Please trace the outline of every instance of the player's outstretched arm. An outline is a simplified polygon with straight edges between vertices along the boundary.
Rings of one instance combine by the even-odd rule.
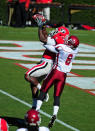
[[[50,45],[44,45],[45,48],[52,52],[57,53],[58,53],[58,52],[55,47],[56,46]]]
[[[47,39],[48,35],[46,29],[46,27],[42,28],[44,29],[39,28],[38,31],[39,40],[45,44],[47,43]]]
[[[38,26],[38,32],[39,40],[45,44],[47,41],[48,34],[47,33],[46,28],[45,24],[46,26],[46,20],[44,16],[40,14],[35,14],[32,18],[34,19]]]

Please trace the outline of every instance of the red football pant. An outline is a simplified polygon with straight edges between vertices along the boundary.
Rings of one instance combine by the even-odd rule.
[[[56,70],[58,69],[53,69],[47,76],[44,80],[41,88],[41,91],[47,93],[51,86],[54,85],[54,96],[60,96],[64,88],[66,77],[66,73]]]

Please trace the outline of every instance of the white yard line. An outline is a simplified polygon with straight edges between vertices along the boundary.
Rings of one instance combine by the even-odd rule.
[[[31,104],[28,103],[10,94],[0,89],[0,93],[4,94],[4,95],[8,96],[14,100],[19,102],[29,107],[31,107]],[[68,128],[74,131],[80,131],[80,130],[69,125],[65,123],[60,120],[56,119],[56,122],[61,123],[59,124],[63,125]],[[41,110],[40,109],[40,113],[50,118],[51,118],[51,114],[50,116],[49,114],[44,112]]]

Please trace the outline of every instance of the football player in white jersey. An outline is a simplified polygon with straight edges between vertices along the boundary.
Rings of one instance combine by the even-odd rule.
[[[65,83],[66,79],[67,73],[70,72],[70,71],[72,67],[72,63],[74,59],[78,52],[79,40],[76,36],[71,36],[68,38],[69,39],[62,42],[64,43],[60,43],[60,42],[62,38],[63,37],[58,36],[54,36],[55,40],[57,41],[57,45],[53,46],[51,45],[45,45],[46,48],[51,51],[56,53],[57,54],[56,57],[56,61],[54,63],[53,67],[51,71],[46,77],[44,80],[42,85],[40,94],[37,101],[37,106],[36,110],[39,110],[40,109],[43,102],[43,99],[45,95],[53,84],[54,86],[54,100],[53,115],[49,123],[48,127],[51,128],[54,123],[55,120],[58,113],[59,108],[60,104],[60,97],[64,88]]]
[[[40,82],[43,78],[44,77],[49,73],[52,67],[53,63],[55,59],[55,54],[56,56],[55,52],[50,52],[50,51],[46,49],[44,52],[44,53],[41,59],[40,63],[28,70],[25,74],[25,79],[30,82],[32,93],[33,101],[32,108],[35,109],[36,107],[37,98],[38,94],[38,90],[42,89],[41,88]],[[57,33],[57,36],[59,31],[61,33],[59,34],[65,37],[69,35],[69,31],[66,27],[62,26],[58,28],[54,31],[52,31],[48,36],[45,25],[43,28],[43,23],[44,23],[43,21],[45,20],[43,16],[38,14],[36,15],[34,15],[34,19],[37,21],[39,29],[38,27],[38,30],[39,38],[41,42],[43,42],[44,45],[48,44],[51,45],[55,45],[56,43],[53,37],[52,36]],[[46,99],[46,96],[45,97]]]
[[[33,109],[31,109],[26,113],[25,118],[25,119],[27,126],[27,128],[20,128],[15,131],[50,131],[49,128],[44,126],[40,127],[39,126],[41,122],[41,118],[39,112]]]

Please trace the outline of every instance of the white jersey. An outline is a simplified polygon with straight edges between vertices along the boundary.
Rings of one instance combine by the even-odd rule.
[[[15,131],[28,131],[27,128],[20,128]]]
[[[45,44],[50,45],[56,45],[56,43],[54,39],[49,36],[47,38],[47,43]]]
[[[46,127],[39,127],[39,131],[51,131]],[[28,131],[28,129],[26,128],[20,128],[15,131]]]
[[[48,62],[53,62],[53,61],[55,58],[55,53],[51,52],[50,51],[46,49],[41,59],[42,60],[47,62],[50,61]],[[55,45],[56,43],[54,39],[53,39],[49,36],[48,36],[46,45]]]
[[[49,128],[45,127],[39,127],[39,131],[50,131]]]
[[[73,50],[69,47],[67,45],[61,44],[59,44],[55,46],[46,45],[45,47],[51,51],[58,53],[57,54],[55,63],[53,67],[54,68],[55,68],[60,71],[65,73],[70,72],[70,71],[72,67],[72,63],[75,57],[78,52],[78,48],[77,48],[74,50]]]

